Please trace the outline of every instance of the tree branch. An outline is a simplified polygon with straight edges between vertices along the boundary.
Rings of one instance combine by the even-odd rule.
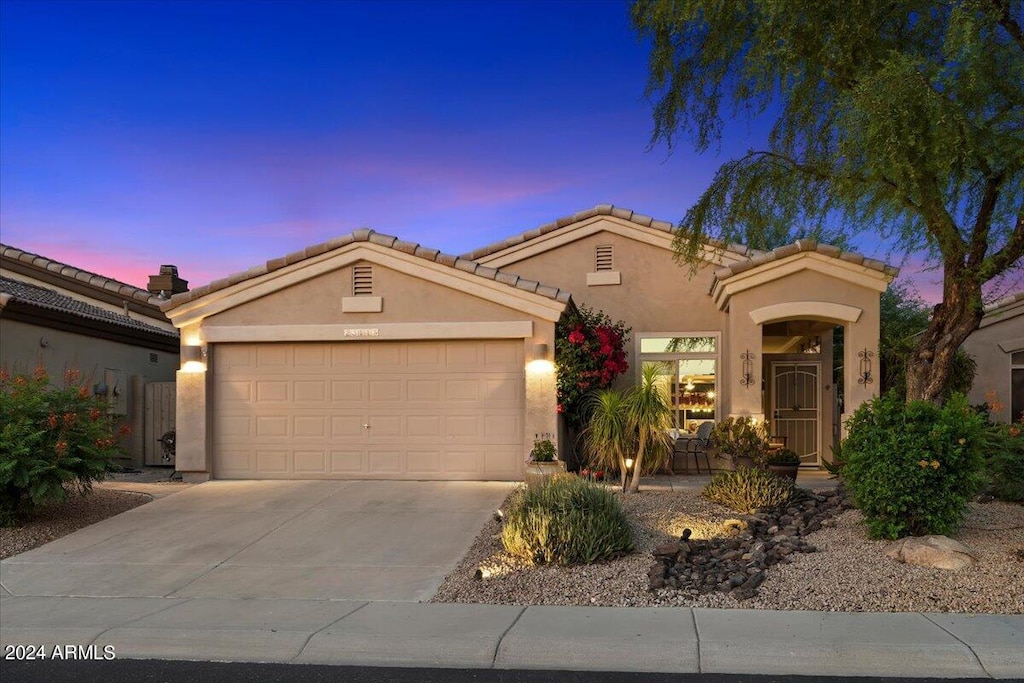
[[[1024,31],[1021,26],[1017,21],[1010,13],[1010,2],[1006,1],[1002,2],[998,0],[991,0],[991,4],[998,12],[998,24],[1003,27],[1020,48],[1024,51]]]
[[[1005,179],[1005,170],[994,177],[987,178],[985,182],[985,189],[972,232],[970,250],[967,262],[968,269],[974,270],[981,264],[988,247],[988,239],[992,215],[995,209],[1002,185]]]
[[[1024,256],[1024,205],[1022,205],[1018,213],[1017,220],[1014,230],[1004,246],[989,259],[982,263],[976,273],[976,277],[981,284],[1000,274]]]

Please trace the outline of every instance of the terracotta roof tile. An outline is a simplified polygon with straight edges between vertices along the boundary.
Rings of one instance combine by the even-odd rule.
[[[426,248],[414,243],[400,240],[396,237],[375,232],[368,229],[360,229],[350,234],[330,240],[284,257],[268,260],[265,265],[257,266],[174,296],[163,304],[163,309],[167,311],[211,293],[263,275],[286,266],[358,242],[368,242],[469,273],[482,278],[498,282],[505,285],[537,293],[561,303],[567,303],[571,297],[569,293],[554,287],[541,286],[536,282],[480,264],[473,259],[444,253],[436,249]]]
[[[0,256],[32,265],[32,266],[76,280],[105,291],[114,291],[127,298],[157,307],[161,304],[163,300],[144,289],[110,278],[32,253],[21,250],[9,245],[0,244]]]
[[[0,276],[0,292],[10,295],[13,300],[35,307],[51,310],[120,327],[157,334],[174,339],[179,337],[178,332],[161,328],[128,316],[110,311],[56,291],[3,276]]]
[[[1024,290],[1010,294],[990,304],[984,306],[985,315],[989,315],[994,314],[1009,306],[1018,302],[1024,301]]]

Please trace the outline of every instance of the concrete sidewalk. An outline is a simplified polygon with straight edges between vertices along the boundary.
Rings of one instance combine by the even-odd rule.
[[[314,600],[258,599],[46,597],[17,597],[0,595],[0,645],[54,646],[58,645],[113,646],[117,658],[174,659],[467,668],[534,669],[903,677],[1024,678],[1024,616],[929,614],[830,613],[666,608],[547,607]]]

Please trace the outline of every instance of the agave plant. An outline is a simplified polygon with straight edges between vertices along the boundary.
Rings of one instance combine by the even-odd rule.
[[[587,411],[590,417],[587,426],[583,432],[583,437],[590,453],[590,467],[608,470],[618,470],[621,474],[623,488],[625,487],[627,470],[626,459],[632,455],[637,443],[637,435],[629,421],[625,397],[622,392],[610,388],[592,394],[588,402]]]

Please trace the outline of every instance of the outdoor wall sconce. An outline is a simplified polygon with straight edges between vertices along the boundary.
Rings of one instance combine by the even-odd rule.
[[[200,346],[186,346],[181,349],[181,358],[183,362],[202,362],[204,359],[203,348]]]
[[[747,388],[754,384],[753,373],[752,373],[754,354],[749,351],[749,349],[740,355],[742,362],[742,375],[739,383]]]
[[[533,348],[533,358],[536,360],[546,360],[548,356],[549,346],[547,343],[536,343]]]
[[[873,383],[872,372],[872,363],[871,358],[875,355],[865,347],[863,351],[857,352],[860,358],[858,384],[865,385]]]

